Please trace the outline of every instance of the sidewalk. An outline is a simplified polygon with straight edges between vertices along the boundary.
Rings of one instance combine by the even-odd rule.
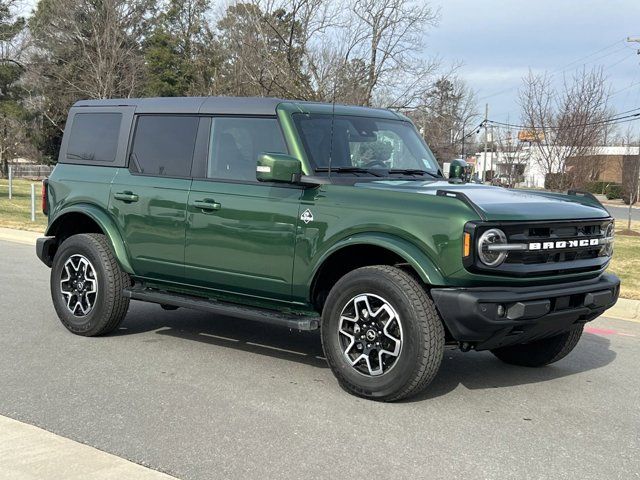
[[[59,436],[41,429],[0,415],[0,466],[1,478],[9,480],[46,480],[50,479],[79,480],[120,480],[125,479],[148,480],[175,480],[175,477],[150,469],[88,446]]]

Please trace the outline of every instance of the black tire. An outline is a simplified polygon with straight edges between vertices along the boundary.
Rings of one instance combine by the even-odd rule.
[[[50,281],[52,299],[56,311],[63,325],[74,334],[85,336],[96,336],[106,334],[119,327],[126,314],[129,306],[129,299],[122,294],[124,288],[130,285],[130,277],[121,271],[104,234],[75,234],[68,238],[60,245],[53,260]],[[65,282],[63,287],[61,281],[69,276],[69,269],[74,275],[76,263],[80,272],[92,270],[88,282],[82,282],[84,288],[89,288],[85,283],[96,289],[96,293],[78,295],[74,293],[69,295],[68,290],[74,291],[71,282]],[[68,304],[76,305],[80,303],[72,312]],[[93,277],[98,284],[90,282]],[[83,258],[89,262],[89,266],[84,262]],[[68,293],[63,295],[63,288]],[[88,310],[85,314],[82,309]]]
[[[506,363],[520,366],[535,367],[541,367],[558,361],[566,356],[574,349],[581,337],[583,330],[583,326],[578,326],[571,330],[558,335],[527,343],[498,348],[491,351],[496,357]]]
[[[443,325],[433,303],[420,283],[409,274],[398,268],[390,266],[370,266],[357,269],[342,277],[330,291],[323,310],[321,332],[323,347],[328,363],[342,388],[357,396],[380,401],[395,401],[415,395],[424,389],[434,378],[443,358],[445,334]],[[341,314],[352,303],[354,311],[359,312],[355,298],[366,293],[385,300],[397,314],[401,325],[401,348],[397,357],[389,357],[393,363],[386,372],[383,365],[378,364],[374,370],[382,369],[382,374],[374,376],[361,372],[348,361],[339,331]],[[377,361],[374,353],[373,359],[364,366],[360,363],[360,369],[368,367],[368,372],[372,371],[371,365]],[[359,352],[354,351],[353,356],[357,356]],[[353,318],[361,316],[357,312]],[[385,354],[385,361],[390,359]],[[358,348],[368,346],[361,344]]]

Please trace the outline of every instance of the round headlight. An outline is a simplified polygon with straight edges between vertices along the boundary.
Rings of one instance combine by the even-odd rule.
[[[606,227],[605,234],[605,238],[607,242],[602,249],[602,256],[612,256],[613,254],[614,241],[615,231],[615,226],[613,222]]]
[[[507,256],[507,252],[503,251],[490,250],[488,246],[506,244],[507,240],[505,233],[501,230],[497,229],[489,229],[481,235],[478,241],[478,255],[482,263],[490,267],[495,267],[503,263]]]

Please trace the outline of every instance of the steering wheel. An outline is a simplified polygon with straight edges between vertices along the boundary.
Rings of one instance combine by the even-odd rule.
[[[383,161],[379,160],[374,160],[369,162],[364,165],[364,168],[368,168],[378,165],[384,168],[387,168],[387,166]]]

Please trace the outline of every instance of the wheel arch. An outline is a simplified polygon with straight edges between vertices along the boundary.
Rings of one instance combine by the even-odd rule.
[[[321,309],[329,289],[338,279],[348,272],[360,267],[383,264],[390,265],[401,265],[417,277],[424,283],[430,285],[443,285],[443,276],[429,256],[414,244],[404,239],[386,234],[360,234],[351,236],[336,243],[326,250],[317,262],[311,276],[309,298],[314,307]]]
[[[130,263],[127,251],[123,240],[116,225],[107,213],[99,207],[89,204],[76,204],[61,210],[50,223],[45,233],[46,236],[56,237],[56,248],[50,250],[49,254],[52,260],[58,245],[65,239],[72,235],[83,233],[100,233],[105,235],[122,270],[130,274],[134,273]]]

